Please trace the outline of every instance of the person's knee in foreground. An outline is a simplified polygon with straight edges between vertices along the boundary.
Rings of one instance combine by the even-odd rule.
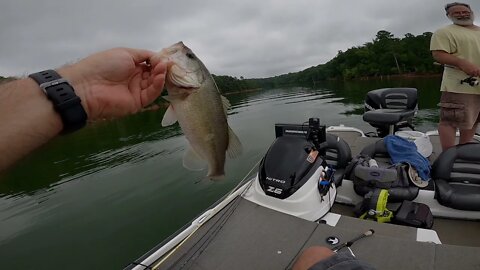
[[[313,246],[304,250],[300,256],[296,260],[292,268],[294,270],[340,270],[373,270],[376,269],[364,262],[355,258],[349,252],[336,253],[329,249],[325,247],[319,246]]]
[[[432,35],[430,47],[433,57],[436,61],[444,66],[444,70],[441,87],[442,95],[440,103],[440,118],[438,130],[442,147],[445,150],[455,145],[457,128],[460,132],[459,144],[463,144],[472,141],[474,135],[480,118],[480,86],[468,83],[465,79],[480,76],[480,35],[478,35],[480,27],[474,24],[474,14],[468,4],[455,2],[445,5],[446,16],[451,20],[452,24],[439,29]]]

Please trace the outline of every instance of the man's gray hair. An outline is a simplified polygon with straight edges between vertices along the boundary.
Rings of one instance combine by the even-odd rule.
[[[471,10],[470,5],[465,3],[457,2],[452,2],[454,3],[449,3],[445,5],[446,16],[447,14],[448,16],[448,11],[451,7],[460,5],[463,6],[467,7],[471,12]]]

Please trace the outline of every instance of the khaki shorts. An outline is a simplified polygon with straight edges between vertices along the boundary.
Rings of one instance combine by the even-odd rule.
[[[440,107],[440,123],[447,124],[454,127],[461,129],[472,129],[476,123],[480,122],[479,113],[480,115],[480,95],[475,94],[471,94],[455,93],[443,91],[441,97],[439,105]]]

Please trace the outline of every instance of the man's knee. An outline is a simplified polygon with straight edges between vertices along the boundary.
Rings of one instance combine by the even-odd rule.
[[[304,250],[298,258],[293,266],[293,270],[305,270],[309,268],[319,261],[326,259],[335,254],[334,252],[329,249],[325,247],[319,246],[313,246]]]

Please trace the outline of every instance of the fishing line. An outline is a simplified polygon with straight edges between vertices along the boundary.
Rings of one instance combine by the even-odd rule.
[[[202,239],[207,238],[206,241],[201,244],[186,261],[182,267],[184,266],[195,257],[198,257],[208,246],[215,237],[221,230],[229,219],[233,214],[238,207],[240,201],[238,198],[245,194],[248,189],[250,188],[254,181],[252,180],[246,188],[238,196],[233,203],[232,202],[225,211],[220,217],[201,238],[197,243],[201,242]],[[230,193],[225,196],[226,197],[230,196],[234,192],[244,184],[245,180],[250,179],[249,175],[250,176],[253,171],[258,165],[262,161],[259,159],[249,172],[245,176]],[[198,251],[200,253],[197,255]]]
[[[198,247],[190,256],[180,267],[181,269],[188,265],[191,260],[196,258],[201,255],[201,254],[215,238],[235,211],[240,203],[239,197],[243,195],[253,183],[252,180],[250,183],[235,200],[235,201],[228,206],[228,207],[220,217],[207,231],[200,239],[197,243],[202,243]],[[253,170],[250,170],[240,183],[228,194],[227,193],[226,198],[239,188],[248,177]],[[261,161],[259,160],[254,166],[253,169]],[[183,255],[175,264],[182,258],[186,255]],[[193,250],[195,245],[189,249]]]
[[[213,225],[207,231],[200,239],[197,243],[203,242],[192,254],[189,258],[188,257],[180,268],[181,269],[194,257],[197,255],[198,251],[202,249],[205,245],[205,243],[209,244],[208,240],[213,238],[217,235],[218,231],[214,231],[218,228],[221,228],[228,218],[233,212],[236,208],[239,200],[236,200],[234,203],[229,205],[227,209]],[[196,233],[199,228],[203,226],[206,222],[201,224],[201,225],[197,227],[185,238],[160,261],[152,267],[153,270],[157,269],[163,263],[173,254],[192,236]],[[175,265],[187,255],[185,254],[178,259],[177,258],[176,262],[172,264]],[[196,245],[193,245],[190,250],[194,249]],[[205,239],[207,237],[206,241],[201,241]]]
[[[288,270],[286,269],[290,270],[291,268],[291,266],[297,257],[306,245],[306,244],[312,237],[318,226],[318,224],[311,232],[309,236],[306,239],[299,250],[298,251],[295,256],[293,256],[289,263],[288,262],[287,266],[283,269]]]
[[[329,210],[324,216],[329,213],[331,208],[333,207],[334,202],[335,201],[331,199],[331,188],[330,188],[328,193],[329,207],[330,209]]]
[[[230,205],[227,209],[205,234],[201,238],[201,240],[206,237],[208,237],[206,241],[188,258],[184,264],[185,265],[195,256],[200,249],[205,246],[204,250],[208,245],[211,241],[218,233],[223,226],[236,209],[240,201],[237,197],[234,202],[230,204]],[[152,263],[151,269],[156,270],[163,263],[183,245],[190,237],[194,235],[197,230],[207,222],[205,222],[196,228],[186,237],[174,248],[157,263]],[[244,177],[228,194],[223,197],[226,198],[239,189],[240,186],[244,184],[249,177],[252,172],[258,165],[262,159],[259,159],[252,167],[248,173]],[[249,184],[242,192],[239,197],[245,194],[246,191],[250,188],[254,181],[253,179]],[[182,255],[174,264],[177,264],[178,261],[186,255]],[[212,230],[215,233],[209,234]],[[219,226],[215,226],[221,222],[222,222]],[[183,266],[180,267],[183,268]]]
[[[186,259],[180,267],[182,270],[186,265],[189,269],[188,265],[191,261],[199,257],[203,252],[215,238],[238,207],[240,201],[237,196],[235,203],[234,201],[230,206],[220,217],[204,235],[200,239],[196,244],[200,243],[197,249],[192,252],[188,259]],[[177,264],[180,259],[179,258],[175,264]],[[193,250],[193,246],[192,248],[189,250]],[[183,258],[185,256],[185,255],[181,257]]]

